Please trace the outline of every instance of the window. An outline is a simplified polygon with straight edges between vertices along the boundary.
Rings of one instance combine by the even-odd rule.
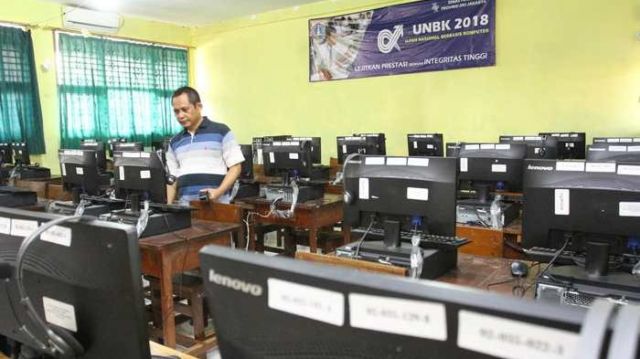
[[[29,150],[32,154],[41,154],[45,152],[41,108],[40,104],[31,36],[30,32],[20,28],[0,25],[0,142],[27,142]]]
[[[63,148],[76,147],[81,139],[91,138],[105,141],[111,138],[124,137],[134,141],[141,141],[146,145],[165,136],[175,134],[181,129],[174,117],[171,105],[171,96],[174,90],[188,84],[188,57],[186,49],[158,46],[150,44],[61,33],[57,33],[58,43],[58,81],[60,106],[61,138]]]

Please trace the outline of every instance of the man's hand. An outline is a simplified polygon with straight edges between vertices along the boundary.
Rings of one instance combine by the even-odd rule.
[[[224,193],[218,188],[205,188],[200,191],[201,193],[204,192],[208,193],[208,197],[211,202],[214,202],[218,200]]]

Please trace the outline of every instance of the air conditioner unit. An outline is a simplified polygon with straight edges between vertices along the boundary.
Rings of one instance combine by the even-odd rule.
[[[121,17],[117,14],[97,11],[74,7],[63,7],[63,24],[65,28],[81,30],[86,30],[94,32],[99,32],[114,33],[119,30],[121,22]]]

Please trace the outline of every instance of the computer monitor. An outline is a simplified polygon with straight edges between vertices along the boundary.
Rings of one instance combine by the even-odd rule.
[[[13,157],[11,147],[12,146],[8,143],[0,143],[0,165],[5,164],[13,164]]]
[[[94,151],[96,156],[98,168],[101,172],[106,172],[106,154],[105,143],[100,141],[92,140],[83,140],[80,145],[80,150],[90,150]]]
[[[161,151],[165,152],[168,151],[169,145],[172,138],[172,136],[168,136],[161,139],[152,141],[151,148],[154,151]]]
[[[115,143],[123,143],[127,142],[127,139],[125,138],[112,138],[107,141],[107,145],[109,154],[109,157],[113,157],[113,147]]]
[[[594,162],[640,162],[640,143],[627,145],[623,144],[595,143],[594,144],[587,146],[587,161]]]
[[[384,138],[384,134],[382,137],[378,136],[337,136],[337,143],[338,163],[343,164],[346,158],[351,154],[374,155],[386,155],[386,147]]]
[[[584,310],[539,302],[432,281],[420,281],[279,257],[273,257],[215,246],[206,246],[199,255],[205,286],[206,296],[213,318],[222,358],[433,358],[547,357],[568,358],[578,355],[580,331],[588,313]],[[609,340],[601,348],[596,346],[594,357],[607,352]],[[635,335],[626,345],[636,349],[638,339]]]
[[[458,157],[459,152],[462,146],[462,143],[456,142],[447,142],[446,145],[446,149],[445,153],[446,157]]]
[[[385,134],[383,133],[354,133],[353,136],[361,136],[373,138],[376,138],[380,149],[385,155],[386,153],[386,141]]]
[[[29,246],[24,263],[23,285],[36,311],[59,336],[75,338],[84,350],[84,354],[66,357],[88,358],[126,358],[147,359],[151,358],[141,279],[141,266],[138,240],[134,227],[107,223],[86,217],[82,219],[54,226]],[[21,302],[15,272],[18,251],[25,237],[40,225],[62,217],[57,215],[0,207],[0,216],[4,230],[0,231],[0,277],[0,334],[29,347],[38,348],[37,341],[47,342],[47,335],[27,315]],[[37,340],[33,340],[22,327],[24,323]]]
[[[409,232],[415,230],[425,233],[437,235],[454,236],[456,225],[456,201],[457,187],[456,174],[456,159],[436,157],[425,158],[409,157],[358,156],[346,164],[344,175],[344,223],[354,227],[369,227],[382,229],[387,221],[397,222],[400,230]]]
[[[527,151],[526,158],[537,159],[558,159],[558,141],[555,137],[540,135],[503,135],[499,137],[499,143],[520,144],[525,144],[527,147]]]
[[[583,132],[542,132],[538,134],[540,135],[550,136],[557,139],[559,143],[558,146],[558,159],[585,159],[586,150],[586,134]]]
[[[584,254],[587,250],[588,244],[593,242],[607,244],[609,253],[620,256],[626,253],[636,259],[636,250],[640,244],[638,240],[640,231],[640,164],[611,163],[575,161],[526,160],[524,173],[523,246],[526,250],[533,247],[549,248],[555,250],[562,248],[565,241],[569,241],[566,250]]]
[[[19,166],[22,165],[27,166],[31,164],[30,159],[30,154],[26,143],[22,142],[17,143],[12,143],[11,146],[13,154],[13,158],[15,165]]]
[[[264,171],[267,176],[282,176],[285,180],[286,184],[289,178],[300,177],[311,177],[313,168],[313,163],[311,157],[311,141],[273,141],[273,142],[263,142],[263,155]]]
[[[316,164],[322,164],[321,147],[321,137],[306,137],[292,136],[287,140],[294,141],[307,141],[311,142],[312,163]]]
[[[443,149],[443,135],[439,133],[435,133],[431,134],[407,134],[408,148],[408,156],[429,156],[442,157],[444,152]]]
[[[58,154],[64,189],[71,192],[77,191],[81,194],[94,195],[99,195],[102,187],[107,185],[105,177],[100,175],[96,153],[94,150],[79,150],[59,149]]]
[[[527,152],[527,146],[523,144],[466,143],[462,143],[458,152],[459,168],[459,180],[464,182],[459,186],[464,187],[469,186],[474,189],[480,202],[487,202],[489,198],[489,193],[494,190],[513,191],[520,191],[522,187],[522,177],[523,161]]]
[[[253,180],[253,156],[252,145],[245,144],[241,144],[240,147],[245,160],[242,162],[241,169],[241,173],[238,179],[245,180]]]
[[[113,144],[113,152],[139,152],[143,151],[144,147],[142,143],[143,142],[117,142]]]
[[[166,202],[166,183],[165,170],[160,157],[156,152],[150,152],[116,151],[114,154],[114,181],[117,197],[121,199],[129,199],[133,195],[143,201],[148,200],[151,202],[161,204]]]
[[[594,137],[593,140],[593,144],[598,144],[603,143],[615,145],[615,144],[626,145],[640,145],[640,137]]]

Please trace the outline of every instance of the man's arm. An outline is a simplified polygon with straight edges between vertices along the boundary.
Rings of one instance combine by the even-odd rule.
[[[177,174],[179,166],[177,159],[173,150],[169,144],[166,154],[165,152],[166,166],[169,175],[174,176],[175,179],[179,175]],[[166,189],[167,195],[167,203],[172,204],[175,199],[177,194],[177,179],[176,182],[170,185],[168,184]]]
[[[172,204],[174,201],[176,197],[177,191],[177,185],[175,182],[174,184],[166,186],[167,198],[167,202],[168,204]]]
[[[213,189],[209,188],[205,190],[209,193],[209,198],[212,202],[217,200],[228,191],[230,190],[239,176],[241,172],[241,168],[242,164],[239,163],[229,168],[222,182],[218,188]]]

